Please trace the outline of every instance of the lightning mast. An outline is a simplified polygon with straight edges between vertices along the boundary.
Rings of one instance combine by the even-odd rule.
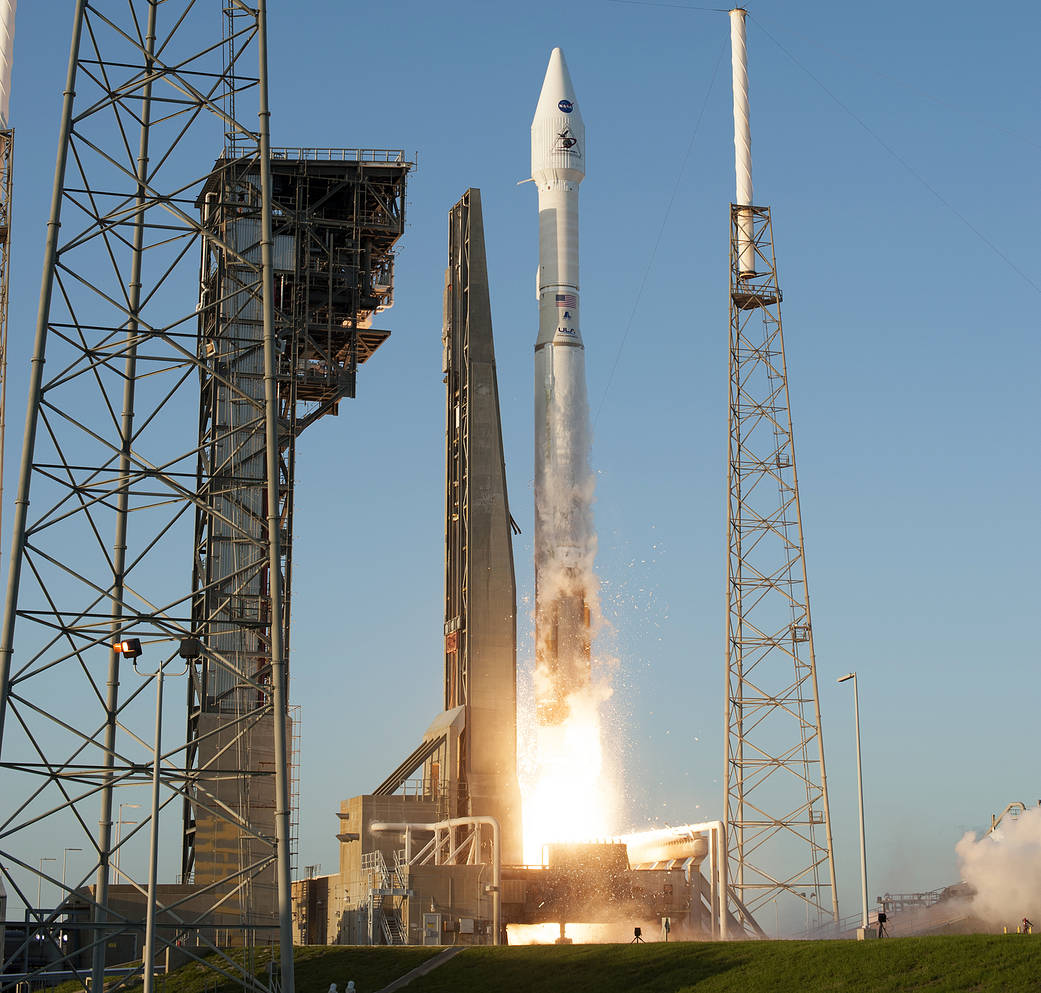
[[[818,925],[839,920],[816,671],[791,416],[770,208],[753,205],[745,21],[745,9],[730,10],[731,26],[737,190],[730,211],[730,288],[728,526],[725,785],[728,866],[734,912],[749,931],[762,934],[754,915],[778,897],[803,904],[807,922]]]
[[[3,470],[5,451],[8,318],[11,221],[13,186],[14,131],[10,124],[10,99],[15,19],[17,0],[0,0],[0,510],[2,510],[3,482]]]

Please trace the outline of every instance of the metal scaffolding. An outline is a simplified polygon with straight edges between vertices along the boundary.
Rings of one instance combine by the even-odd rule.
[[[18,972],[25,944],[45,943],[49,961],[26,972],[55,972],[96,989],[118,989],[139,981],[142,970],[105,971],[112,962],[132,959],[145,932],[144,993],[151,991],[152,952],[202,959],[231,982],[267,990],[253,975],[252,948],[260,942],[280,945],[282,993],[293,993],[286,724],[287,690],[280,519],[279,342],[275,317],[265,1],[223,0],[222,14],[195,0],[76,1],[34,350],[0,654],[0,794],[16,799],[0,823],[0,868],[9,893],[26,906],[31,922],[21,943],[7,942],[5,973]],[[201,809],[241,850],[202,887],[188,879],[158,888],[161,826],[176,839],[175,816],[186,802]],[[215,690],[241,702],[233,716],[206,740],[236,760],[207,766],[187,761],[182,708],[163,705],[162,681],[185,669],[208,670]],[[237,224],[220,244],[230,276],[216,305],[242,315],[242,337],[226,336],[216,357],[199,331],[210,311],[199,305],[199,258],[210,256],[221,233],[196,217],[195,205],[206,185],[218,187],[220,206],[235,196]],[[222,520],[239,556],[235,591],[189,580],[188,555],[200,516]],[[60,879],[36,863],[38,839],[51,837],[77,845],[92,867]],[[263,614],[227,611],[221,628],[200,623],[200,603],[213,596],[232,598],[241,590],[263,594]],[[224,798],[230,778],[264,786],[272,804],[262,818]],[[227,422],[215,417],[198,433],[199,383],[220,380]],[[266,874],[277,891],[277,914],[255,916],[248,900],[253,879]],[[142,809],[135,830],[113,837],[114,808],[135,800]],[[264,763],[242,758],[242,744],[266,721],[269,743]],[[233,959],[217,947],[245,944],[246,956]],[[161,739],[171,722],[179,729],[173,746]],[[225,154],[212,169],[212,149],[224,145]],[[233,646],[251,644],[249,663]]]
[[[780,307],[782,297],[778,284],[769,208],[731,204],[730,347],[725,798],[728,865],[736,915],[750,931],[762,934],[753,917],[771,901],[786,893],[800,902],[817,925],[839,920],[816,674]]]

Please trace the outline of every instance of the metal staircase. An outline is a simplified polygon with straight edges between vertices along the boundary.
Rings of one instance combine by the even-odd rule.
[[[381,850],[362,854],[362,870],[371,873],[370,895],[369,900],[371,918],[370,933],[373,939],[380,933],[386,945],[404,945],[408,943],[401,916],[401,909],[407,892],[401,872],[400,858],[396,859],[393,871],[387,864]],[[384,902],[389,896],[392,906],[385,907]]]

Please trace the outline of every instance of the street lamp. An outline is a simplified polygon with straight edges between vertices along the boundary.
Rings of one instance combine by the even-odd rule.
[[[859,803],[860,848],[861,866],[862,900],[862,914],[861,937],[867,937],[868,919],[867,881],[865,826],[862,777],[861,742],[860,727],[858,689],[856,672],[851,672],[839,678],[837,682],[841,683],[852,679],[854,694],[854,709],[856,736],[857,772]]]
[[[36,907],[38,914],[41,906],[42,896],[43,864],[46,862],[57,861],[56,857],[44,857],[39,860],[38,893]]]
[[[156,703],[153,753],[149,869],[146,910],[145,945],[143,953],[143,993],[153,993],[154,975],[155,927],[159,837],[161,742],[163,690],[166,662],[161,662],[155,672],[143,672],[138,669],[137,659],[143,654],[140,640],[131,638],[117,643],[112,646],[117,653],[132,661],[135,670],[139,675],[156,678]],[[181,642],[180,654],[186,663],[184,669],[176,675],[188,673],[188,659],[199,657],[202,647],[196,639],[186,639]]]
[[[119,877],[121,845],[121,832],[123,824],[137,824],[139,821],[133,820],[124,821],[122,814],[123,808],[139,808],[142,806],[138,803],[128,803],[124,802],[119,804],[119,812],[117,820],[116,846],[115,855],[115,866],[117,877]]]
[[[67,855],[69,851],[78,852],[82,852],[84,849],[78,848],[65,847],[63,854],[63,864],[61,882],[62,880],[62,891],[65,891],[66,874],[67,860]],[[65,899],[63,895],[63,903]]]

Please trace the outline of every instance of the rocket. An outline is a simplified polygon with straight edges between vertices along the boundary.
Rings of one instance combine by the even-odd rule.
[[[595,581],[593,570],[595,543],[591,506],[594,480],[590,463],[590,436],[583,347],[580,323],[578,200],[586,162],[585,127],[562,50],[553,48],[531,128],[531,177],[538,189],[539,231],[539,263],[537,277],[539,328],[535,349],[535,530],[536,704],[539,723],[546,725],[562,724],[569,712],[568,697],[588,685],[590,677],[590,604]]]

